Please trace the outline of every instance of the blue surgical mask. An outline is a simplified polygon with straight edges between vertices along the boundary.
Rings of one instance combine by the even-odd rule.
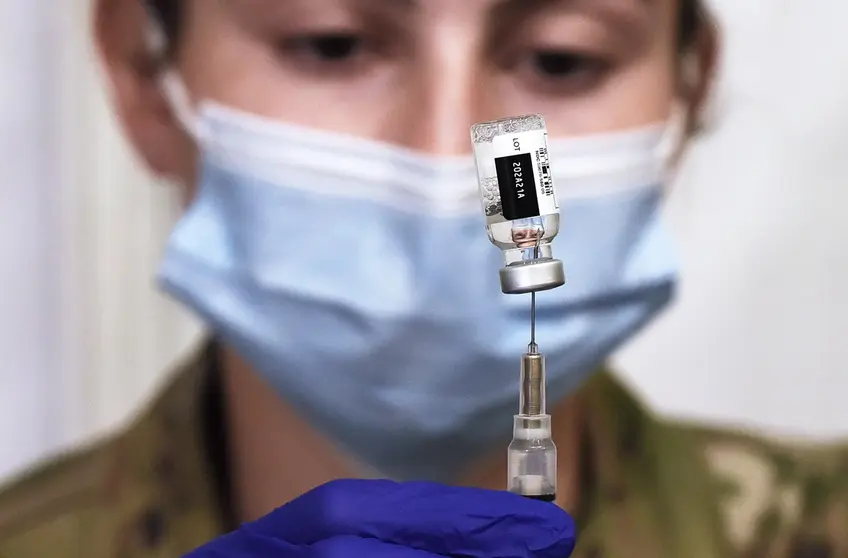
[[[183,118],[199,142],[203,160],[197,197],[172,234],[159,272],[162,287],[203,319],[222,340],[237,350],[305,419],[366,466],[392,478],[450,481],[476,456],[511,437],[512,416],[517,412],[520,358],[529,339],[529,295],[502,295],[498,282],[502,253],[488,242],[471,157],[436,158],[378,142],[284,124],[204,102],[196,115]],[[547,358],[549,400],[552,404],[570,394],[609,354],[655,316],[671,297],[677,269],[659,207],[666,159],[666,126],[660,125],[625,133],[549,142],[550,155],[564,223],[554,247],[566,266],[567,285],[538,295],[536,339]]]

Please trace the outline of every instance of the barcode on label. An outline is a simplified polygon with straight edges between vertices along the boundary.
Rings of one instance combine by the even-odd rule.
[[[553,196],[553,183],[551,178],[547,148],[543,147],[538,149],[539,165],[541,178],[540,182],[541,192],[544,196]]]

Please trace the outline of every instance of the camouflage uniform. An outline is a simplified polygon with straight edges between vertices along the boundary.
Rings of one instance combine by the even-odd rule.
[[[608,373],[598,373],[581,390],[579,396],[585,411],[581,440],[579,476],[580,498],[572,512],[580,527],[576,558],[848,558],[848,449],[781,446],[752,436],[665,423],[651,415]],[[148,411],[125,432],[92,448],[61,458],[0,492],[0,558],[175,558],[235,526],[221,481],[226,478],[226,460],[220,418],[221,392],[210,379],[215,363],[209,350],[177,372],[174,381]]]

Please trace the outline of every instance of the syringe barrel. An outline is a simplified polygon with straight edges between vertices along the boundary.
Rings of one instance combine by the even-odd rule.
[[[509,491],[533,498],[551,501],[555,500],[557,485],[557,449],[551,437],[551,421],[549,415],[529,416],[517,414],[514,418],[514,437],[508,449],[508,487]]]

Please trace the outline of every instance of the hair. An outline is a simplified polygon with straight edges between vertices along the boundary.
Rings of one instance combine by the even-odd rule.
[[[678,37],[678,46],[682,53],[694,48],[703,30],[712,26],[712,21],[703,3],[704,0],[681,0],[681,6],[679,14]],[[160,22],[169,46],[169,51],[173,52],[174,48],[178,43],[183,22],[183,0],[145,0],[155,16]]]

